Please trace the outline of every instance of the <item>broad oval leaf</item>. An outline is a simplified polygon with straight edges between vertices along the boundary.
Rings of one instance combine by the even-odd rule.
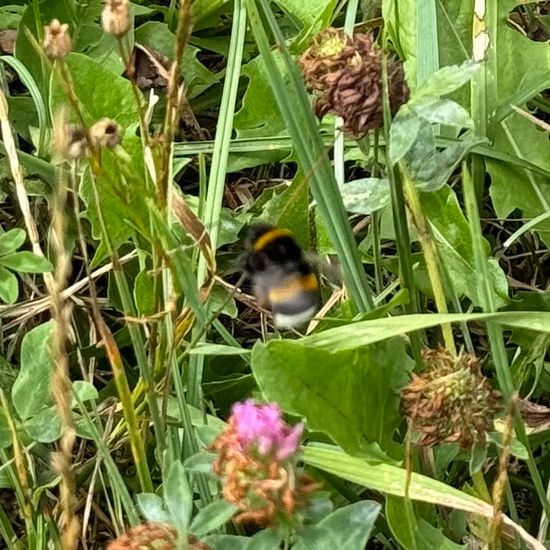
[[[165,510],[162,498],[155,494],[151,493],[141,493],[137,495],[136,500],[142,514],[147,521],[166,523],[170,521],[170,514]]]
[[[11,272],[0,265],[0,299],[5,302],[9,304],[13,303],[17,300],[19,293],[19,289],[17,277]]]
[[[50,352],[54,324],[52,320],[36,327],[27,333],[23,339],[21,348],[20,371],[12,389],[12,397],[14,406],[21,419],[25,420],[35,415],[50,405],[52,401],[50,386],[51,377],[54,367]]]
[[[223,500],[215,500],[201,510],[194,518],[189,529],[193,534],[200,538],[221,527],[235,514],[238,509],[236,506]]]
[[[336,510],[318,523],[315,527],[305,531],[297,537],[299,542],[293,548],[297,550],[363,550],[369,538],[381,508],[380,504],[366,500],[357,502]]]
[[[49,272],[53,270],[52,264],[45,258],[29,251],[22,251],[9,254],[0,258],[0,264],[5,267],[17,272],[28,273],[38,273]]]
[[[0,256],[3,256],[16,250],[21,247],[25,240],[26,232],[22,229],[18,228],[14,228],[4,233],[0,234]]]
[[[186,472],[181,462],[175,461],[170,466],[163,484],[163,496],[166,507],[171,516],[173,525],[180,531],[186,530],[190,522],[193,503],[193,494],[189,485]]]
[[[399,412],[399,389],[408,382],[407,371],[412,368],[412,360],[406,355],[403,342],[393,341],[358,351],[347,351],[332,353],[326,349],[318,349],[303,345],[303,341],[273,340],[265,344],[258,344],[254,347],[252,357],[252,370],[264,395],[269,399],[277,401],[285,411],[305,417],[309,428],[327,433],[340,445],[349,452],[366,456],[373,460],[388,460],[381,450],[397,458],[401,455],[400,449],[393,441],[393,434],[401,419]],[[363,389],[369,384],[368,393]]]

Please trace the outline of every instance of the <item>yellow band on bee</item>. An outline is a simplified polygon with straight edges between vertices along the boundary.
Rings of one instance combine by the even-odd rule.
[[[274,228],[261,235],[253,244],[254,251],[260,251],[266,247],[269,244],[278,238],[292,236],[289,230],[278,228]]]
[[[283,302],[302,292],[316,291],[318,288],[318,282],[316,276],[312,273],[310,274],[292,279],[284,286],[271,288],[268,293],[268,299],[271,304]]]

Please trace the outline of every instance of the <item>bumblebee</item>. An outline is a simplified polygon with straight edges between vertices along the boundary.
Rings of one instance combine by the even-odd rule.
[[[318,279],[311,266],[306,260],[303,251],[288,230],[261,223],[254,225],[250,228],[247,239],[247,251],[244,262],[246,271],[252,281],[253,291],[261,306],[272,311],[275,325],[280,328],[289,328],[297,326],[310,319],[318,309],[320,300]]]

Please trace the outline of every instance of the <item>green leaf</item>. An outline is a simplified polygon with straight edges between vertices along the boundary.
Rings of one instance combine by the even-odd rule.
[[[8,422],[8,419],[6,415],[6,411],[2,408],[0,408],[0,449],[2,449],[10,447],[12,443],[12,437]]]
[[[242,100],[242,107],[234,116],[234,127],[238,138],[273,136],[286,130],[286,126],[283,120],[272,90],[272,83],[262,56],[258,56],[242,67],[241,74],[249,79],[248,86]],[[286,82],[288,78],[283,57],[280,52],[274,51],[273,56],[274,61]],[[295,95],[291,89],[287,89],[289,100],[296,101]]]
[[[229,535],[213,535],[206,537],[203,541],[215,550],[272,550],[280,548],[281,536],[270,529],[264,529],[255,534],[253,537],[249,537]]]
[[[423,193],[421,197],[422,207],[430,223],[437,242],[441,260],[445,265],[455,291],[458,296],[467,295],[475,306],[482,306],[482,297],[478,296],[479,282],[479,275],[475,266],[473,246],[468,223],[461,209],[454,191],[449,186],[445,186],[441,189],[431,193]],[[494,259],[487,257],[487,267],[491,277],[491,282],[496,300],[495,307],[500,308],[508,303],[507,294],[507,282],[506,275]],[[489,252],[489,244],[485,241],[487,255]]]
[[[390,129],[390,135],[389,154],[393,164],[397,163],[400,160],[409,152],[415,142],[420,131],[421,122],[418,116],[406,105],[400,109],[392,123]]]
[[[221,356],[236,355],[248,355],[252,350],[242,348],[234,347],[226,345],[210,343],[203,343],[199,342],[194,348],[189,351],[190,354],[205,355]]]
[[[25,240],[26,236],[26,232],[22,229],[18,228],[14,228],[4,233],[0,234],[0,257],[15,251],[16,250],[21,247]]]
[[[201,451],[187,458],[184,463],[185,470],[194,473],[200,473],[212,476],[214,475],[212,464],[216,456],[214,453],[203,451]],[[216,432],[211,439],[212,442],[219,434],[220,430],[216,430]]]
[[[170,466],[166,475],[166,478],[163,483],[163,496],[166,507],[171,516],[173,525],[180,531],[185,531],[190,523],[193,504],[193,494],[190,487],[185,470],[181,462],[175,460]]]
[[[550,333],[550,314],[546,312],[505,312],[489,314],[480,313],[464,314],[414,314],[380,319],[376,319],[349,324],[304,337],[299,341],[302,346],[319,348],[334,353],[347,350],[351,350],[402,335],[412,331],[425,329],[445,323],[476,321],[485,320],[516,327],[525,328],[542,332]]]
[[[52,320],[32,329],[24,336],[21,346],[20,371],[12,389],[12,398],[14,406],[21,419],[25,420],[37,414],[50,405],[52,401],[50,386],[52,372],[54,367],[51,355],[51,345],[54,325]]]
[[[277,401],[285,411],[305,417],[309,428],[327,433],[340,445],[351,453],[380,459],[383,455],[374,443],[394,456],[401,452],[391,438],[400,421],[398,391],[408,380],[407,372],[412,368],[412,360],[406,355],[403,342],[393,341],[357,352],[332,353],[328,351],[304,346],[301,341],[273,340],[265,344],[259,343],[254,347],[252,357],[252,370],[260,388],[267,399]],[[363,391],[366,384],[372,389],[367,392]]]
[[[335,446],[316,444],[302,448],[302,459],[308,464],[342,478],[370,489],[394,496],[404,497],[408,487],[408,496],[412,499],[483,515],[487,517],[492,517],[493,509],[490,505],[475,497],[429,477],[413,472],[409,481],[406,469],[389,464],[379,463],[372,463],[364,459],[350,456]]]
[[[380,511],[380,504],[372,501],[360,501],[336,510],[319,522],[315,527],[305,530],[297,536],[298,542],[293,548],[297,550],[364,550]]]
[[[214,84],[218,82],[219,78],[198,61],[196,57],[199,50],[192,46],[186,44],[180,69],[184,76],[187,92],[187,98],[191,99],[197,96]],[[156,21],[148,21],[136,29],[135,34],[135,40],[142,45],[153,48],[170,59],[173,58],[175,47],[175,35],[171,32],[166,24]]]
[[[134,290],[133,288],[134,299],[138,313],[143,316],[152,315],[155,311],[154,280],[154,275],[147,270],[139,272],[134,281]]]
[[[433,73],[428,79],[413,91],[412,102],[416,104],[418,99],[424,96],[441,96],[449,94],[466,84],[479,69],[481,65],[473,60],[467,60],[461,65],[446,66]]]
[[[369,214],[385,207],[390,203],[391,193],[389,182],[387,179],[373,178],[363,178],[345,183],[340,188],[345,208],[350,212],[361,214]]]
[[[412,104],[412,108],[415,114],[421,118],[433,124],[442,124],[459,128],[472,128],[474,125],[469,113],[465,109],[455,102],[448,99],[439,99],[432,96],[424,96]]]
[[[518,29],[508,24],[508,15],[517,5],[521,4],[520,0],[499,0],[498,5],[498,26],[496,30],[497,71],[498,93],[500,104],[499,111],[504,110],[510,112],[510,104],[519,105],[523,104],[539,92],[549,87],[550,59],[550,51],[547,42],[538,42],[531,39]],[[526,71],[524,67],[537,67],[535,71]]]
[[[12,273],[0,265],[0,299],[5,302],[9,304],[13,303],[17,300],[19,293],[19,289],[17,277]]]
[[[490,195],[498,217],[506,219],[514,210],[519,209],[527,220],[550,210],[550,179],[534,172],[491,159],[486,160],[487,170],[491,177]],[[495,147],[502,151],[526,159],[535,164],[546,169],[550,169],[550,158],[548,154],[548,137],[529,121],[517,114],[513,114],[502,123],[499,131],[495,133]],[[549,247],[550,245],[550,220],[546,219],[537,224],[533,229]]]
[[[386,502],[386,518],[392,532],[401,546],[408,550],[419,550],[427,548],[431,548],[441,550],[454,550],[465,549],[466,545],[460,545],[453,542],[446,537],[441,530],[433,526],[422,518],[416,516],[412,505],[404,499],[396,497],[387,497]]]
[[[134,135],[127,135],[123,141],[122,146],[128,154],[128,159],[117,158],[113,152],[109,150],[104,151],[102,157],[102,171],[95,180],[104,218],[113,246],[118,247],[128,239],[135,231],[132,223],[140,228],[148,218],[150,209],[147,203],[148,191],[145,181],[142,148],[140,138]],[[91,224],[93,237],[99,240],[103,239],[101,228],[99,221],[93,183],[88,171],[80,182],[79,192],[87,208],[85,214]],[[94,259],[94,266],[106,252],[101,246]]]
[[[97,61],[85,55],[78,53],[71,53],[66,58],[67,65],[72,75],[75,93],[78,98],[86,125],[91,125],[101,118],[106,117],[113,119],[125,130],[138,120],[137,112],[132,91],[132,86],[129,80],[117,75]],[[51,101],[53,110],[66,103],[66,98],[63,85],[55,78],[52,82],[52,94]]]
[[[79,402],[93,401],[99,399],[99,394],[97,390],[94,385],[87,381],[82,380],[78,380],[73,382],[72,387],[73,385],[72,408],[77,407]]]
[[[63,432],[61,419],[55,406],[44,408],[30,418],[25,419],[23,426],[32,440],[42,443],[51,443],[59,439]]]
[[[53,268],[52,264],[45,258],[28,251],[22,251],[20,252],[16,252],[0,257],[0,263],[1,265],[14,271],[25,273],[36,273],[51,272]]]
[[[215,500],[205,507],[194,517],[189,529],[193,534],[200,538],[221,527],[237,512],[238,508],[234,505],[222,500]]]
[[[169,523],[171,518],[169,513],[165,510],[162,498],[155,494],[151,493],[141,493],[136,496],[137,503],[142,514],[147,521],[154,522]]]

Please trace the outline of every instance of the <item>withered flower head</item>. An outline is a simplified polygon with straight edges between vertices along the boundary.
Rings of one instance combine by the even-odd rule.
[[[62,159],[73,160],[90,154],[85,131],[81,126],[67,123],[66,110],[62,109],[56,113],[54,118],[52,144],[52,148],[54,155],[57,159]]]
[[[101,25],[104,31],[117,37],[123,36],[129,29],[131,24],[129,4],[128,0],[105,0],[105,5],[101,15]]]
[[[130,528],[125,534],[110,542],[105,550],[175,550],[178,548],[177,543],[178,536],[176,530],[170,525],[163,523],[148,522]],[[190,550],[211,550],[210,546],[189,535],[186,548]]]
[[[99,148],[113,148],[121,143],[121,137],[120,128],[114,120],[107,118],[102,118],[95,123],[90,129],[90,137],[93,144]]]
[[[357,138],[364,136],[371,129],[382,128],[383,121],[382,51],[371,34],[356,34],[351,37],[342,31],[332,28],[327,28],[315,37],[313,45],[299,58],[307,88],[317,96],[315,107],[316,114],[321,117],[330,112],[343,118],[345,131]],[[409,93],[404,77],[403,66],[396,57],[388,58],[387,70],[388,74],[391,114],[395,113],[403,103],[407,101]]]
[[[224,499],[236,505],[240,512],[235,518],[235,522],[252,522],[261,526],[274,525],[278,520],[291,521],[296,511],[305,506],[307,495],[319,487],[306,476],[295,472],[292,460],[297,452],[302,431],[302,425],[291,427],[283,421],[281,411],[276,404],[258,405],[250,400],[235,404],[227,427],[213,443],[212,448],[218,455],[213,465],[214,472],[222,477]]]
[[[68,24],[61,24],[58,19],[53,19],[50,24],[44,27],[43,47],[46,54],[50,59],[62,59],[71,51],[72,45],[71,38],[68,31],[69,27]]]
[[[421,434],[420,445],[429,446],[445,442],[457,442],[462,448],[469,448],[475,443],[485,443],[486,433],[493,428],[493,419],[499,405],[499,393],[494,390],[482,373],[479,361],[474,355],[464,353],[455,358],[443,347],[433,350],[425,350],[424,357],[426,368],[420,375],[413,374],[413,380],[401,391],[402,407],[404,412],[411,421],[414,429],[419,430]]]

